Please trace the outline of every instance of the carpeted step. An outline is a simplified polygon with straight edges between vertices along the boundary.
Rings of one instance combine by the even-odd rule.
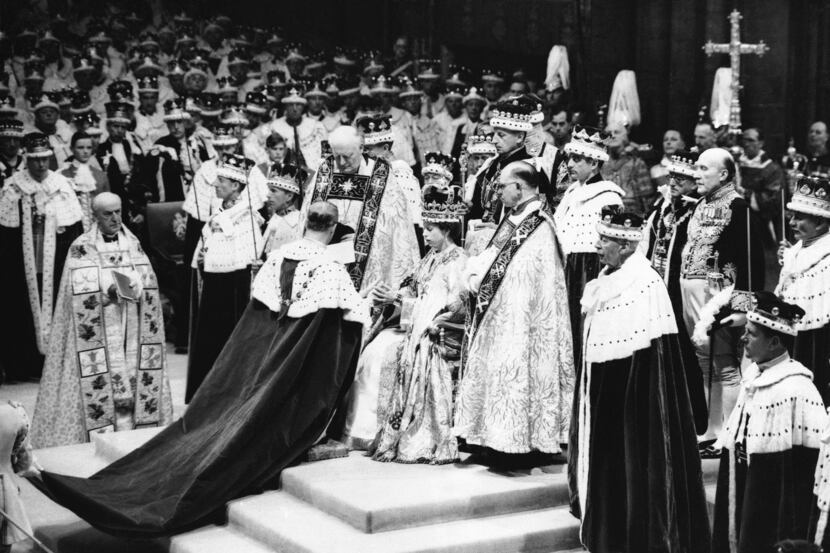
[[[431,553],[539,553],[578,548],[578,521],[569,514],[566,507],[550,508],[414,527],[369,534],[284,492],[271,492],[234,502],[229,505],[229,526],[281,553]]]
[[[248,537],[231,527],[225,526],[210,526],[172,538],[170,546],[170,553],[279,553],[262,543]]]

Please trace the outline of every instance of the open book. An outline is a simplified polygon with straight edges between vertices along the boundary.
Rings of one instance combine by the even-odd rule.
[[[117,270],[112,270],[111,272],[118,296],[125,300],[135,302],[139,301],[140,291],[139,286],[132,284],[135,282],[134,278],[130,275]]]

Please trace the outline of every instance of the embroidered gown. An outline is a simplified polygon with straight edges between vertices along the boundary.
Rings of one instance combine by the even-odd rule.
[[[92,434],[169,424],[173,417],[173,408],[166,366],[164,323],[157,280],[149,261],[135,236],[124,226],[113,242],[105,241],[96,226],[72,243],[61,283],[44,369],[32,422],[31,439],[36,448],[54,447],[90,441]],[[119,299],[115,288],[114,270],[128,277],[136,284],[137,301]]]
[[[18,478],[31,472],[36,466],[28,434],[29,430],[29,421],[25,410],[19,402],[9,401],[0,405],[0,507],[31,535],[32,531],[20,494]],[[29,538],[21,529],[7,521],[3,517],[0,521],[0,545],[9,545]]]
[[[61,175],[51,171],[43,182],[37,183],[24,168],[6,180],[0,198],[0,285],[6,294],[4,309],[6,320],[12,322],[0,336],[0,366],[12,380],[40,377],[46,351],[51,320],[65,260],[71,243],[82,233],[82,210],[70,183]]]
[[[420,264],[401,292],[406,298],[415,298],[412,310],[412,325],[401,340],[392,344],[396,354],[392,363],[381,368],[380,385],[391,389],[382,389],[379,396],[385,403],[377,408],[378,414],[376,428],[380,428],[373,454],[374,459],[407,463],[420,462],[437,464],[454,462],[458,455],[457,444],[452,429],[454,374],[457,370],[461,331],[445,330],[443,344],[438,335],[430,334],[429,327],[438,315],[450,322],[463,322],[465,308],[462,299],[462,272],[467,258],[459,246],[450,246],[441,252],[430,251]],[[372,352],[368,346],[363,357],[371,356]],[[373,365],[370,360],[361,360],[368,367]],[[389,328],[380,334],[396,331]]]
[[[472,302],[468,318],[463,371],[458,387],[454,425],[455,434],[471,445],[487,447],[505,454],[523,454],[535,451],[554,454],[561,451],[560,444],[567,442],[574,374],[566,289],[562,261],[550,214],[545,211],[541,202],[536,199],[503,219],[490,245],[478,256],[469,260],[464,280]]]
[[[593,553],[641,552],[664,553],[709,553],[710,541],[709,524],[694,424],[684,376],[683,359],[677,342],[675,317],[663,283],[641,252],[635,252],[613,273],[604,272],[587,286],[582,303],[585,316],[580,392],[573,421],[568,454],[571,512],[582,520],[580,536],[583,545]]]
[[[716,493],[712,553],[774,553],[774,543],[786,539],[807,539],[813,488],[813,478],[821,444],[821,434],[827,425],[828,419],[821,398],[812,382],[812,372],[786,354],[761,365],[753,363],[744,372],[738,401],[715,446],[723,449]]]

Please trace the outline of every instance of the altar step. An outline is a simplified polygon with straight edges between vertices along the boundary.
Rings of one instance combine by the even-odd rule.
[[[50,503],[46,511],[31,517],[36,535],[57,553],[146,551],[184,553],[566,553],[580,551],[577,520],[569,514],[566,465],[554,465],[529,471],[497,472],[479,465],[464,463],[436,466],[376,462],[356,452],[348,457],[300,465],[283,471],[280,489],[230,502],[226,525],[210,526],[164,540],[136,543],[109,537],[95,530],[63,508]],[[51,471],[86,477],[139,446],[158,431],[145,430],[95,437],[95,443],[38,451],[42,464]],[[704,461],[704,478],[707,483],[707,499],[713,500],[717,461]],[[24,495],[40,492],[24,489]]]

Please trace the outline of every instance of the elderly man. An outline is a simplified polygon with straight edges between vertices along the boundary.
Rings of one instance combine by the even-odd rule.
[[[729,302],[729,290],[756,290],[762,288],[764,279],[763,263],[764,259],[760,241],[750,228],[751,214],[748,204],[735,188],[736,164],[730,153],[724,149],[712,148],[701,153],[696,164],[697,192],[701,197],[693,211],[687,227],[688,239],[683,249],[680,270],[680,284],[684,321],[691,335],[704,314],[713,308],[716,313],[722,306],[707,305],[716,295],[723,305]],[[738,333],[732,328],[720,328],[712,331],[710,336],[696,344],[699,365],[708,388],[709,420],[707,433],[701,437],[701,445],[707,457],[716,457],[720,454],[710,447],[735,404],[739,390],[741,353]]]
[[[552,216],[546,209],[538,191],[544,176],[529,160],[508,163],[500,173],[495,188],[506,213],[487,249],[469,261],[464,282],[472,297],[472,308],[468,321],[466,350],[462,353],[467,365],[459,385],[455,417],[455,432],[479,453],[485,463],[506,468],[533,465],[543,461],[545,455],[561,452],[560,445],[567,442],[574,377],[571,330],[569,322],[563,260],[559,249]]]
[[[586,286],[582,300],[585,337],[576,413],[568,453],[572,513],[581,518],[580,538],[584,546],[593,553],[638,552],[671,552],[709,553],[708,517],[700,463],[672,305],[663,282],[637,247],[642,237],[642,220],[635,214],[623,212],[616,206],[602,210],[596,249],[604,266],[600,275]]]
[[[348,269],[357,290],[365,290],[382,281],[391,287],[399,285],[415,266],[419,258],[418,244],[403,184],[386,160],[363,157],[363,140],[355,128],[342,126],[334,130],[328,137],[333,154],[323,159],[312,181],[311,189],[305,191],[301,220],[306,221],[309,206],[315,201],[329,201],[338,208],[341,223],[355,230],[354,247],[355,260]]]
[[[0,198],[0,266],[3,272],[0,278],[7,296],[4,312],[13,324],[8,325],[0,343],[0,364],[11,378],[18,380],[39,378],[48,344],[52,320],[54,302],[69,247],[73,240],[82,233],[82,209],[71,184],[65,177],[48,169],[53,153],[46,135],[39,133],[29,133],[24,138],[26,166],[5,181]]]
[[[92,434],[169,424],[173,415],[172,402],[166,372],[164,325],[158,287],[154,272],[136,237],[122,225],[120,197],[106,191],[96,196],[92,203],[96,225],[72,243],[60,289],[43,376],[35,409],[31,436],[36,448],[51,447],[89,441]]]

